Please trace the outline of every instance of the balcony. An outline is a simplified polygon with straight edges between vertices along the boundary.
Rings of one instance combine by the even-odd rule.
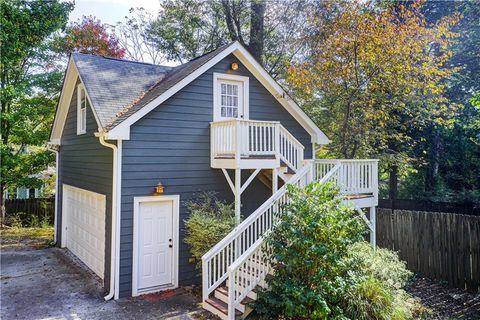
[[[230,120],[211,122],[211,167],[225,169],[272,169],[286,166],[291,170],[295,172],[302,166],[304,151],[304,146],[289,132],[279,122],[273,121],[259,121],[234,119]]]

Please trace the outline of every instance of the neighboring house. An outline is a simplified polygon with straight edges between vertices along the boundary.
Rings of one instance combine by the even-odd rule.
[[[285,197],[285,181],[301,184],[316,180],[335,180],[358,208],[370,208],[372,214],[377,203],[376,161],[314,160],[315,147],[329,142],[326,136],[288,95],[237,41],[177,67],[168,67],[82,54],[71,54],[49,144],[57,148],[57,171],[56,238],[58,244],[69,249],[102,279],[109,294],[106,299],[132,296],[198,283],[200,279],[184,239],[184,221],[189,215],[183,203],[203,191],[216,191],[221,198],[234,202],[236,215],[246,218],[236,229],[204,257],[203,273],[204,307],[225,318],[234,316],[234,309],[245,311],[242,301],[263,278],[264,273],[256,274],[258,281],[250,281],[241,293],[234,292],[229,296],[222,286],[233,279],[227,275],[257,252],[262,234],[270,227],[273,214]],[[159,183],[165,190],[156,190]]]

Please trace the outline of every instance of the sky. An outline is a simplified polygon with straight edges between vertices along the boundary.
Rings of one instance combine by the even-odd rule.
[[[76,21],[84,15],[88,16],[92,15],[99,19],[104,23],[110,24],[114,24],[119,21],[123,21],[125,16],[129,14],[129,9],[133,7],[142,7],[155,16],[160,7],[159,0],[75,0],[75,7],[69,18],[70,21]]]

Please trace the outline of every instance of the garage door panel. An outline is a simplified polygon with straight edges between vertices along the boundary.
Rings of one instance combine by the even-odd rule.
[[[105,235],[105,222],[106,200],[105,196],[97,193],[67,185],[64,185],[64,204],[63,215],[66,222],[65,236],[66,239],[65,246],[99,276],[103,279],[104,275]]]

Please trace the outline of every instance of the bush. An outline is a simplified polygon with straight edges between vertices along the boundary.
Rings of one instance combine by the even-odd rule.
[[[284,214],[280,217],[280,221],[267,238],[267,244],[271,251],[270,261],[273,267],[275,276],[269,282],[269,290],[260,293],[259,301],[256,309],[259,314],[268,318],[275,318],[279,317],[295,319],[328,319],[342,318],[343,312],[339,304],[347,289],[354,285],[353,278],[348,276],[349,268],[344,265],[344,258],[350,245],[361,240],[365,232],[365,227],[355,210],[341,204],[342,198],[338,196],[338,191],[329,184],[323,185],[314,183],[309,185],[304,190],[288,185],[288,193],[291,202],[284,207]]]
[[[216,198],[214,192],[200,194],[196,200],[185,202],[187,208],[191,213],[188,219],[185,220],[186,232],[185,242],[189,245],[192,256],[197,260],[197,267],[201,267],[201,257],[233,229],[236,224],[235,217],[234,208],[232,204],[227,204]]]
[[[355,266],[364,274],[377,279],[393,290],[398,290],[404,287],[409,279],[413,276],[413,273],[406,268],[406,263],[400,260],[396,252],[387,249],[377,248],[374,251],[369,243],[363,241],[354,244],[349,248],[348,253],[345,259],[347,264]]]
[[[411,319],[415,313],[415,309],[419,304],[402,289],[412,274],[394,252],[384,249],[373,250],[362,238],[366,231],[361,217],[351,208],[343,206],[337,190],[328,184],[322,185],[315,183],[308,186],[303,190],[290,186],[288,191],[291,202],[284,207],[284,214],[280,217],[280,221],[266,240],[270,253],[270,263],[272,264],[274,277],[268,280],[268,290],[261,290],[256,308],[260,316],[265,318],[308,319]]]

